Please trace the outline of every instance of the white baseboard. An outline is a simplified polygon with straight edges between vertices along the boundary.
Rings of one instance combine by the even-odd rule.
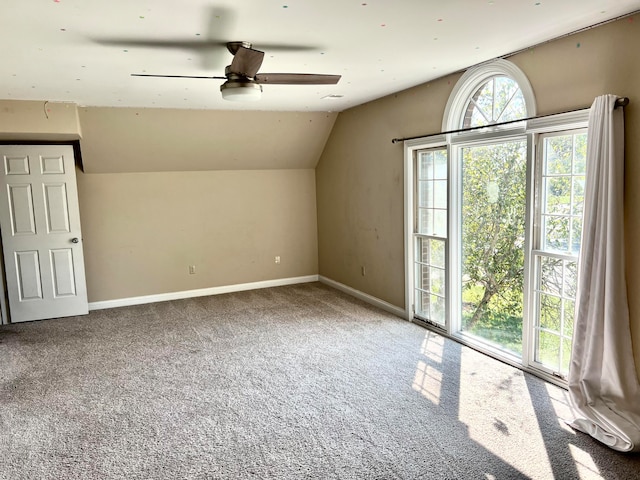
[[[320,282],[330,286],[375,306],[404,319],[406,319],[406,314],[405,310],[392,304],[343,284],[320,275],[319,278]]]
[[[240,284],[231,285],[184,291],[119,299],[94,302],[89,302],[89,310],[95,310],[152,303],[189,298],[214,295],[266,288],[313,282],[320,280],[318,275],[308,275],[310,276],[295,277]]]

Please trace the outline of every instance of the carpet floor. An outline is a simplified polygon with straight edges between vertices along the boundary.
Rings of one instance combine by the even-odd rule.
[[[0,478],[5,479],[431,479],[640,479],[640,456],[619,454],[568,427],[562,419],[570,416],[566,391],[319,283],[306,284],[96,311],[86,316],[0,326]]]

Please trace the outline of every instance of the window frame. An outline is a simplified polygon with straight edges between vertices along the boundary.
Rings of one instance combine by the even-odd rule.
[[[524,98],[528,117],[534,117],[537,113],[534,92],[526,75],[513,63],[503,59],[499,59],[479,65],[468,70],[463,74],[454,87],[450,95],[444,111],[442,126],[442,131],[460,130],[468,101],[480,86],[494,76],[504,76],[509,77],[519,85]],[[487,126],[488,130],[494,127]]]
[[[561,252],[541,248],[544,234],[542,217],[544,205],[543,178],[544,158],[544,150],[543,143],[546,138],[583,133],[587,134],[588,110],[573,113],[571,116],[561,114],[562,118],[566,119],[571,128],[561,128],[562,124],[553,120],[558,120],[557,116],[550,117],[550,124],[545,128],[539,128],[534,138],[536,150],[535,157],[534,187],[535,197],[534,214],[532,230],[532,243],[529,252],[530,256],[530,272],[529,279],[531,287],[529,293],[531,299],[528,313],[530,321],[528,348],[531,354],[528,360],[531,367],[552,377],[558,378],[560,382],[566,382],[566,377],[561,373],[536,360],[536,340],[535,329],[538,325],[539,304],[537,288],[540,272],[536,264],[536,257],[555,258],[564,261],[574,261],[579,262],[579,252],[576,256],[568,252]],[[562,303],[565,297],[560,296]]]
[[[413,272],[409,275],[413,284],[413,295],[412,308],[414,318],[438,328],[448,330],[450,314],[449,313],[450,303],[448,298],[450,282],[448,269],[450,249],[449,246],[449,223],[450,219],[448,202],[450,197],[449,190],[450,185],[449,178],[450,163],[449,160],[449,148],[441,146],[423,149],[417,149],[413,151],[413,173],[415,176],[413,182],[413,192],[415,200],[419,198],[418,188],[421,180],[417,174],[421,153],[428,152],[444,151],[447,159],[446,178],[446,196],[447,200],[446,215],[446,221],[447,225],[446,230],[441,236],[434,233],[423,233],[419,231],[419,214],[420,208],[417,202],[414,205],[413,217],[412,219],[413,223],[410,234],[412,238],[411,242],[413,250],[412,257]],[[424,263],[417,261],[417,249],[418,238],[430,240],[442,241],[444,245],[444,291],[443,295],[437,295],[444,299],[445,306],[444,311],[444,323],[442,324],[431,318],[426,318],[418,314],[416,306],[418,302],[415,297],[417,290],[425,291],[414,284],[417,273],[418,264],[424,265]]]
[[[448,159],[448,251],[446,255],[448,309],[445,329],[430,326],[445,335],[473,348],[558,385],[566,387],[566,381],[547,370],[539,368],[534,359],[533,333],[532,328],[534,310],[532,289],[535,285],[535,270],[532,265],[534,248],[539,235],[537,221],[538,169],[541,164],[538,158],[538,137],[542,134],[574,130],[588,127],[589,108],[558,114],[536,117],[536,106],[532,88],[524,73],[515,65],[505,60],[497,60],[466,71],[455,86],[446,105],[442,128],[444,133],[404,141],[405,244],[405,319],[414,321],[414,224],[415,180],[413,171],[415,154],[418,150],[446,147]],[[460,218],[459,152],[461,147],[527,137],[527,158],[525,262],[526,268],[524,282],[523,343],[522,358],[504,356],[504,352],[489,345],[482,345],[456,333],[459,323],[459,314],[455,307],[460,301],[460,289],[454,284],[458,279],[461,266],[461,254],[453,251],[459,243],[461,225]],[[517,82],[524,96],[527,110],[527,119],[501,126],[489,126],[464,132],[446,133],[453,130],[459,130],[469,98],[483,82],[495,75],[508,76]]]

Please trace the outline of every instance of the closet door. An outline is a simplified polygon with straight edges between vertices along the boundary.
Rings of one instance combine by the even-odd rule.
[[[0,199],[0,224],[11,322],[17,322],[87,314],[88,308],[73,148],[69,145],[0,145],[0,158],[2,162],[1,188],[3,193]]]

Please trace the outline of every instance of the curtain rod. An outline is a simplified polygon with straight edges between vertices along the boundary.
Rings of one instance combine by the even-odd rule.
[[[576,112],[590,108],[588,107],[585,108],[582,108],[555,113],[529,117],[522,119],[515,120],[497,123],[490,125],[471,127],[434,133],[417,136],[391,139],[393,144],[409,140],[412,140],[422,138],[427,138],[439,135],[451,134],[472,131],[483,129],[491,127],[507,125],[515,123],[557,115]],[[616,99],[615,107],[623,107],[629,104],[629,97],[620,97]]]

